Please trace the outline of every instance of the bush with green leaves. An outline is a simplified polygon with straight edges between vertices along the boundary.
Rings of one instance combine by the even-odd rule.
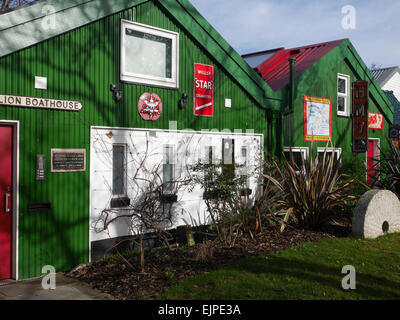
[[[347,204],[340,208],[338,214],[341,214],[344,219],[350,222],[352,217],[352,213],[356,205],[359,198],[366,192],[372,188],[365,183],[366,179],[366,171],[364,159],[365,159],[365,155],[363,154],[358,157],[353,155],[351,158],[346,159],[346,161],[342,161],[339,171],[342,175],[341,176],[341,182],[344,183],[350,182],[351,180],[355,181],[348,187],[347,192],[356,197],[356,199],[347,201]]]
[[[255,215],[246,187],[246,176],[236,174],[242,166],[237,164],[207,163],[198,163],[191,167],[191,178],[189,191],[193,191],[194,187],[197,186],[203,190],[203,198],[205,202],[209,216],[216,231],[219,240],[225,245],[232,246],[238,238],[248,226],[253,219]]]
[[[373,176],[370,172],[371,182],[372,187],[382,189],[389,190],[396,194],[400,199],[400,149],[396,145],[392,139],[388,139],[389,148],[387,152],[380,150],[380,159],[374,159],[375,163],[372,169],[376,172]]]
[[[297,168],[291,150],[289,160],[284,158],[282,165],[275,161],[274,177],[268,173],[264,174],[265,178],[272,182],[281,191],[281,196],[277,203],[281,212],[284,212],[284,222],[291,221],[305,227],[316,229],[329,222],[342,207],[348,204],[348,201],[355,200],[355,196],[351,195],[348,191],[353,184],[357,182],[352,177],[345,182],[344,176],[340,171],[340,159],[334,157],[326,151],[319,157],[313,142],[312,144],[310,155],[306,160],[302,159],[302,168]]]

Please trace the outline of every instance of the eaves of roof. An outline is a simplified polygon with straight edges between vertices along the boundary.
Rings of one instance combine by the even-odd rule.
[[[111,1],[95,0],[49,0],[12,12],[1,15],[0,30],[0,58],[57,36],[126,9],[148,1],[155,1],[163,7],[193,36],[242,87],[261,107],[277,111],[281,111],[281,93],[275,93],[243,59],[201,15],[188,0],[115,0]],[[48,23],[52,21],[56,23]]]
[[[396,66],[395,67],[383,68],[370,70],[375,79],[379,84],[382,87],[386,85],[388,81],[392,78],[395,73],[399,73],[400,75],[400,68]]]

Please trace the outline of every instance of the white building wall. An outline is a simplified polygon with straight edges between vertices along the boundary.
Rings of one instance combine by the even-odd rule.
[[[113,144],[122,144],[127,146],[127,196],[134,201],[138,198],[145,185],[144,179],[149,179],[154,168],[158,168],[158,174],[162,179],[163,147],[167,145],[173,146],[175,153],[175,180],[182,180],[186,175],[187,165],[195,164],[201,159],[205,159],[209,146],[214,146],[215,159],[222,159],[222,139],[235,139],[235,159],[236,163],[242,163],[241,154],[242,147],[247,147],[247,162],[249,171],[259,167],[263,152],[263,135],[257,134],[237,134],[218,132],[200,132],[134,129],[91,127],[90,177],[90,241],[95,241],[130,235],[133,231],[129,229],[129,221],[118,220],[110,225],[108,232],[100,231],[102,224],[98,222],[104,209],[109,209],[112,196],[112,170]],[[170,228],[189,223],[195,220],[194,224],[203,224],[210,221],[202,198],[203,190],[196,188],[191,192],[184,188],[178,191],[178,201],[173,205],[175,218]],[[253,191],[251,196],[254,196],[258,184],[254,176],[249,182],[249,186]],[[114,216],[128,213],[123,210],[117,210],[111,214]]]
[[[396,72],[392,77],[382,88],[383,90],[392,91],[397,99],[398,100],[400,101],[400,73]]]

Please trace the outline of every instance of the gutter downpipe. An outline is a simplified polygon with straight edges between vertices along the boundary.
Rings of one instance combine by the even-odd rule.
[[[294,107],[294,82],[295,66],[296,58],[292,57],[293,58],[289,58],[290,77],[289,90],[289,111],[293,111]]]

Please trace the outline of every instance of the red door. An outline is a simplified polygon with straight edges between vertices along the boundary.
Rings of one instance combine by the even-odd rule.
[[[0,279],[4,279],[11,278],[11,247],[12,239],[11,235],[12,227],[12,170],[12,156],[13,152],[12,147],[12,127],[0,126]]]
[[[373,160],[375,155],[374,150],[375,145],[373,140],[369,140],[369,146],[367,154],[367,182],[368,184],[372,183],[372,178],[374,175],[374,169],[373,171],[374,164],[374,160]]]

